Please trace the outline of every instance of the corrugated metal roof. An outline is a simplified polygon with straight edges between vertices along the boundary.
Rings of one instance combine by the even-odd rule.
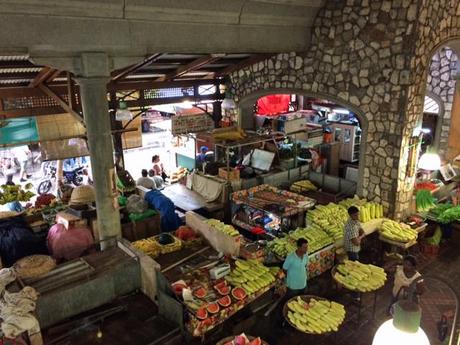
[[[439,105],[435,100],[428,96],[425,96],[424,107],[424,108],[423,112],[426,113],[439,114]]]
[[[0,78],[0,84],[4,84],[8,85],[15,84],[29,83],[32,79],[19,79],[1,80]]]
[[[6,55],[4,56],[0,56],[0,61],[23,61],[28,60],[29,56],[27,55]]]
[[[37,72],[41,71],[42,67],[26,67],[24,68],[1,68],[0,70],[0,74],[3,73],[26,73]]]

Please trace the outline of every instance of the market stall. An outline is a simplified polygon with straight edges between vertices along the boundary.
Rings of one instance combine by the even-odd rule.
[[[303,225],[306,210],[314,206],[315,200],[294,193],[278,189],[269,185],[261,185],[249,189],[236,192],[232,194],[232,223],[246,230],[251,231],[255,228],[262,229],[261,233],[268,233],[275,236],[280,233]]]

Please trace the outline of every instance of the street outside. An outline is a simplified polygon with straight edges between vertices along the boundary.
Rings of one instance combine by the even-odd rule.
[[[124,150],[125,167],[130,173],[135,180],[141,176],[141,170],[145,169],[149,170],[152,169],[152,155],[159,155],[167,174],[174,170],[176,166],[174,151],[172,144],[173,137],[169,129],[165,129],[158,127],[156,131],[142,134],[142,139],[143,147]],[[52,165],[56,166],[58,162],[46,162],[42,164],[39,151],[32,151],[32,155],[29,159],[26,170],[30,177],[27,181],[20,181],[19,168],[17,166],[17,171],[13,178],[13,183],[23,185],[31,182],[34,186],[34,192],[37,193],[40,183],[50,178],[46,174],[42,166]],[[0,184],[6,183],[6,177],[3,170],[0,169]],[[52,188],[49,193],[56,195],[56,181],[52,181]],[[8,157],[10,151],[4,150],[1,157]],[[91,163],[87,164],[89,174],[91,178]],[[73,168],[76,168],[80,165],[76,164]]]

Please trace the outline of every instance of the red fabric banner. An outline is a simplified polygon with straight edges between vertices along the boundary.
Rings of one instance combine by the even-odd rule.
[[[274,94],[276,95],[271,95],[259,98],[257,102],[257,114],[262,115],[274,116],[278,114],[288,112],[289,108],[290,98],[291,96],[287,94]]]

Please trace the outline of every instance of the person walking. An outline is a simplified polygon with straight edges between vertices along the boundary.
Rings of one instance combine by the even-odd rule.
[[[297,240],[297,249],[292,253],[287,256],[285,261],[283,265],[283,270],[286,276],[286,280],[285,281],[287,289],[285,297],[286,301],[287,300],[295,296],[301,295],[306,293],[307,287],[307,278],[308,280],[307,266],[309,261],[308,254],[308,242],[305,238],[301,238]]]
[[[20,182],[24,182],[28,180],[29,179],[31,175],[28,175],[26,171],[29,158],[31,154],[31,152],[27,145],[23,145],[18,147],[17,147],[13,150],[15,158],[18,160],[20,167]]]
[[[363,230],[359,221],[359,210],[356,206],[351,206],[348,210],[349,218],[344,228],[344,248],[347,253],[349,260],[355,261],[359,261],[359,255],[361,248],[361,242],[365,235]]]

